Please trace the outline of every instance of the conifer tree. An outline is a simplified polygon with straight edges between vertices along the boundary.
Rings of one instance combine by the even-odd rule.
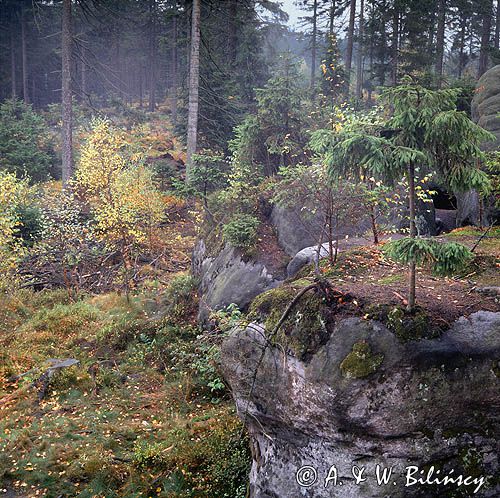
[[[415,307],[416,264],[430,263],[436,272],[449,273],[459,268],[471,255],[467,248],[455,243],[443,244],[421,238],[417,232],[416,219],[416,194],[415,183],[418,175],[426,171],[435,171],[451,191],[465,191],[472,188],[480,190],[488,189],[489,182],[487,175],[476,165],[485,158],[479,144],[492,136],[468,118],[465,112],[457,111],[456,105],[459,89],[450,89],[433,91],[418,85],[408,78],[403,84],[387,90],[382,96],[393,109],[392,115],[385,125],[385,130],[374,129],[371,134],[365,129],[361,132],[349,128],[335,136],[326,154],[332,177],[344,173],[350,168],[360,166],[371,172],[395,180],[405,175],[408,181],[409,237],[390,243],[387,247],[387,255],[409,265],[408,310],[413,311]]]

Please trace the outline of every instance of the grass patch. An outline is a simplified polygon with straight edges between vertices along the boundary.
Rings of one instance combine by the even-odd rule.
[[[207,496],[245,497],[250,459],[247,439],[222,384],[217,384],[218,374],[214,364],[216,348],[200,338],[188,314],[182,323],[178,314],[153,319],[148,312],[148,296],[137,294],[129,302],[117,294],[86,296],[73,303],[62,293],[46,291],[42,296],[32,293],[2,298],[3,323],[0,338],[0,478],[4,488],[22,495],[101,497],[125,497],[148,496],[172,497]],[[50,358],[77,358],[81,363],[65,370],[53,378],[42,401],[37,404],[35,391],[28,386],[43,368],[44,361]],[[164,296],[168,307],[187,306],[190,310],[196,302],[192,284],[187,278],[176,281]],[[33,373],[12,382],[9,377],[34,369]]]

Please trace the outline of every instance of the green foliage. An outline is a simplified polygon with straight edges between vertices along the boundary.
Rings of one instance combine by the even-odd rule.
[[[50,140],[51,134],[42,117],[33,111],[31,107],[21,101],[9,100],[0,104],[0,170],[15,173],[19,178],[27,176],[33,181],[47,180],[52,170],[54,159],[53,145]]]
[[[181,491],[195,490],[194,496],[208,496],[216,498],[244,498],[246,494],[246,482],[249,469],[249,460],[248,439],[240,437],[241,426],[231,418],[223,417],[211,426],[203,423],[198,430],[183,429],[172,431],[166,441],[160,444],[147,441],[138,441],[135,446],[134,457],[135,465],[144,470],[153,469],[166,471],[168,478],[164,481],[163,490],[166,496],[182,496]]]
[[[207,194],[223,188],[227,185],[228,175],[228,165],[223,154],[217,153],[209,150],[193,155],[193,164],[189,180],[189,185],[197,195],[201,196],[205,203],[207,202]]]
[[[337,39],[335,35],[327,35],[327,44],[324,57],[320,66],[322,74],[321,85],[322,94],[330,99],[332,103],[342,95],[346,93],[345,76],[345,69],[341,62],[341,56],[338,45]]]
[[[188,316],[193,309],[193,305],[196,303],[193,297],[196,287],[196,279],[191,275],[188,274],[184,275],[180,275],[171,280],[163,298],[162,312],[168,316],[171,321],[177,322],[184,321],[186,316]]]
[[[0,170],[0,288],[7,286],[11,286],[15,281],[15,273],[22,259],[26,254],[29,234],[25,232],[26,240],[24,240],[22,231],[23,225],[23,213],[33,204],[35,192],[33,187],[29,186],[27,180],[20,180],[12,173],[5,172]]]
[[[306,128],[306,118],[303,107],[304,92],[299,85],[300,79],[297,66],[288,56],[284,56],[281,60],[275,74],[264,87],[256,90],[257,108],[257,114],[248,116],[242,124],[236,128],[236,137],[230,145],[235,161],[252,165],[259,171],[267,175],[275,173],[279,166],[286,165],[304,158],[307,141]]]
[[[16,207],[16,214],[19,220],[19,229],[16,235],[22,239],[25,245],[31,247],[40,240],[43,228],[42,225],[42,211],[37,205],[21,205]]]
[[[489,176],[491,183],[491,190],[490,192],[493,197],[494,201],[496,207],[500,209],[500,151],[490,152],[487,156],[487,160],[485,165],[485,169]]]
[[[417,265],[423,265],[430,266],[435,274],[442,275],[451,275],[462,269],[473,259],[473,255],[469,249],[463,245],[454,242],[448,243],[441,243],[437,241],[428,239],[408,237],[387,243],[383,249],[386,255],[390,258],[402,263],[407,264],[414,261]]]
[[[257,230],[260,223],[256,217],[246,214],[238,214],[231,219],[228,223],[224,224],[223,229],[223,237],[226,242],[237,248],[244,249],[250,249],[257,243]]]

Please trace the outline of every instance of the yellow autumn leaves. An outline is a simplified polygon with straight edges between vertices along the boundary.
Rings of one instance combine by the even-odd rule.
[[[91,133],[81,150],[81,157],[74,184],[75,191],[87,201],[92,212],[97,237],[109,246],[113,246],[117,243],[124,244],[141,244],[146,241],[153,227],[165,219],[162,193],[156,188],[152,171],[145,165],[141,156],[132,153],[124,135],[120,130],[113,128],[109,121],[103,119],[94,121]]]
[[[15,268],[18,261],[25,254],[25,248],[18,234],[22,225],[19,212],[21,206],[26,205],[31,194],[32,190],[27,181],[17,179],[15,174],[2,171],[0,171],[0,290],[3,286],[3,279],[7,279],[11,278],[10,273]]]

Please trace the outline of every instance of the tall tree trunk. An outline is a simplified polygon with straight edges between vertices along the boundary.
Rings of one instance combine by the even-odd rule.
[[[138,76],[139,92],[139,106],[142,110],[143,106],[143,70],[142,66],[139,66]]]
[[[17,90],[16,67],[16,57],[15,50],[16,44],[15,42],[14,23],[15,16],[13,14],[11,19],[10,40],[10,44],[11,66],[11,95],[12,99],[16,99],[17,95]]]
[[[346,75],[346,85],[348,92],[350,87],[351,74],[352,62],[353,49],[354,35],[354,31],[356,8],[356,0],[350,0],[350,7],[349,22],[347,36],[346,59],[345,63]]]
[[[28,58],[27,54],[26,25],[26,17],[25,10],[26,9],[22,8],[21,13],[21,39],[22,61],[22,68],[23,72],[22,76],[23,88],[23,98],[25,103],[30,103],[29,89],[28,84]]]
[[[71,80],[71,57],[72,53],[71,0],[63,0],[62,25],[62,174],[63,186],[67,187],[68,183],[72,176],[73,172],[72,143],[72,103]]]
[[[392,43],[391,50],[392,54],[391,75],[392,83],[394,86],[397,85],[398,79],[399,45],[399,14],[400,16],[399,7],[396,0],[394,3],[393,20],[393,24]]]
[[[442,82],[443,72],[445,32],[446,10],[446,0],[439,0],[438,7],[438,23],[437,28],[436,51],[436,56],[435,71],[437,79],[438,88],[441,88]]]
[[[178,100],[177,94],[178,90],[178,37],[177,18],[177,14],[175,14],[172,19],[173,42],[172,51],[172,78],[171,101],[171,108],[172,122],[175,126],[177,122]]]
[[[149,92],[149,111],[152,112],[156,109],[156,53],[157,49],[156,30],[156,0],[150,0],[150,28],[149,51],[149,59],[150,65],[149,69],[150,73],[149,78],[150,85]]]
[[[478,72],[477,74],[478,78],[487,71],[488,63],[488,54],[490,46],[490,40],[491,30],[493,11],[493,0],[488,0],[488,1],[484,8],[485,9],[482,18],[482,26],[481,37],[480,52],[478,66]]]
[[[190,60],[189,85],[188,125],[187,134],[187,149],[186,172],[186,179],[189,181],[192,169],[192,158],[196,151],[197,147],[198,107],[199,109],[199,80],[200,58],[200,28],[201,6],[201,0],[193,0],[192,9]]]
[[[364,0],[360,0],[360,13],[359,17],[358,38],[357,70],[356,73],[356,99],[361,100],[363,95],[362,93],[363,83],[363,55],[364,49],[363,45],[364,29]]]
[[[313,13],[312,22],[313,24],[312,29],[311,52],[311,67],[310,86],[312,99],[314,102],[315,94],[315,87],[316,65],[317,39],[317,31],[318,9],[318,0],[314,0],[313,9]]]
[[[331,0],[329,15],[329,33],[330,37],[334,35],[334,25],[336,10],[336,0]]]
[[[236,62],[237,48],[237,28],[238,0],[229,0],[228,13],[228,34],[227,45],[228,53],[230,64],[234,64]]]
[[[415,177],[415,168],[412,163],[408,168],[409,196],[409,210],[410,232],[410,238],[416,238],[416,227],[415,223],[416,209]],[[416,297],[416,266],[415,261],[411,261],[409,265],[408,299],[408,311],[413,311],[415,307]]]
[[[499,48],[500,50],[500,0],[497,0],[496,13],[495,33],[494,38],[494,48],[498,50]]]
[[[460,26],[460,35],[459,50],[458,73],[458,78],[461,78],[465,67],[465,51],[466,33],[466,29],[467,19],[464,13],[463,15],[462,13],[460,21],[461,25]]]
[[[83,36],[81,47],[81,97],[83,101],[88,95],[88,78],[87,61],[86,59],[87,55],[86,44],[86,40]]]

